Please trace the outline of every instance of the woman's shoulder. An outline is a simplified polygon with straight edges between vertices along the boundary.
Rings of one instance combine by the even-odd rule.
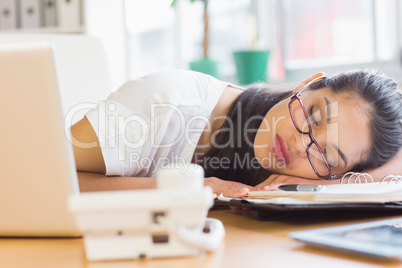
[[[217,79],[209,75],[189,70],[172,69],[168,70],[164,70],[152,73],[124,83],[114,94],[116,98],[118,96],[121,98],[127,99],[140,98],[149,100],[153,100],[156,102],[171,102],[178,103],[182,100],[188,101],[192,99],[197,100],[206,100],[211,93],[216,92],[221,93],[223,90],[229,83]]]
[[[168,69],[150,73],[130,81],[126,82],[123,86],[129,86],[137,84],[148,85],[155,87],[159,86],[168,87],[171,85],[177,86],[180,85],[207,86],[209,84],[221,83],[223,82],[209,75],[202,73],[190,70],[178,69]]]

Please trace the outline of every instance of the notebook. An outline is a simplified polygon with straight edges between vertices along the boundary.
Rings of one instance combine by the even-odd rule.
[[[64,130],[64,123],[58,89],[57,79],[51,44],[40,42],[0,45],[0,121],[2,125],[0,133],[0,178],[1,182],[0,193],[0,236],[25,236],[55,237],[80,236],[72,214],[67,209],[67,200],[70,194],[79,192],[71,144],[66,140],[69,132]]]
[[[348,178],[340,180],[340,184],[325,185],[323,190],[315,192],[287,191],[259,191],[249,192],[248,196],[241,198],[228,198],[220,195],[215,201],[216,206],[217,205],[247,207],[253,209],[253,216],[261,220],[268,219],[275,219],[285,217],[297,212],[314,212],[334,210],[339,210],[371,211],[375,210],[380,211],[402,212],[402,177],[391,175],[386,177],[380,182],[374,182],[369,174],[360,173],[347,174]],[[356,179],[357,175],[360,178]]]
[[[318,202],[335,203],[339,202],[354,203],[358,202],[361,203],[380,203],[396,201],[402,201],[402,183],[394,182],[385,183],[377,182],[372,183],[358,184],[335,184],[323,186],[323,189],[315,192],[293,191],[251,191],[245,198],[255,202],[264,203],[268,203],[272,202],[279,203],[287,203],[292,202],[291,198],[302,201],[308,201],[304,203]]]

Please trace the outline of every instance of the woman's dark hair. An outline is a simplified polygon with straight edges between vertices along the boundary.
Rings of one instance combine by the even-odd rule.
[[[402,93],[398,88],[397,83],[392,79],[377,71],[371,70],[355,70],[347,72],[341,73],[318,82],[311,85],[310,89],[314,90],[325,87],[330,88],[334,94],[345,94],[358,99],[356,105],[361,104],[368,107],[367,112],[370,122],[370,127],[371,147],[367,156],[354,166],[353,171],[361,171],[378,167],[384,164],[393,158],[398,152],[402,145],[402,139],[401,135],[402,131],[401,125],[402,113]]]
[[[272,174],[261,166],[255,157],[254,150],[254,139],[263,119],[268,111],[278,102],[290,96],[291,91],[283,92],[279,92],[262,86],[262,84],[254,84],[247,88],[233,103],[228,112],[226,119],[212,143],[212,148],[203,156],[201,165],[203,165],[205,172],[205,177],[217,177],[224,180],[235,181],[251,185],[256,185],[266,179]]]
[[[262,84],[255,84],[246,89],[233,103],[229,110],[225,121],[216,136],[212,140],[213,147],[203,155],[201,164],[205,170],[205,177],[217,177],[221,179],[240,182],[249,185],[256,185],[268,178],[272,174],[260,165],[254,154],[254,139],[263,119],[268,111],[277,103],[291,95],[291,91],[279,92],[268,88]],[[354,70],[333,76],[313,84],[310,88],[316,90],[327,86],[336,94],[348,94],[356,96],[365,103],[367,103],[372,143],[368,156],[361,160],[352,170],[359,171],[379,167],[394,157],[402,146],[401,130],[402,108],[402,96],[395,81],[376,71]]]

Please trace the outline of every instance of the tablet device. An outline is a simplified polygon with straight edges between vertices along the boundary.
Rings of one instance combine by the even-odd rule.
[[[302,231],[291,232],[289,236],[294,239],[305,243],[337,249],[343,251],[352,252],[374,257],[383,258],[402,259],[402,218],[400,218],[387,220],[375,221],[364,223],[325,228]]]

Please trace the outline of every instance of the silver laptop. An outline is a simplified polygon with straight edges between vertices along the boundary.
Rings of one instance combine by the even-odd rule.
[[[50,44],[45,42],[27,43],[0,45],[0,187],[0,236],[24,236],[57,237],[80,236],[72,214],[68,211],[67,202],[69,195],[79,193],[78,185],[71,145],[66,137],[69,132],[65,132],[52,48]]]

